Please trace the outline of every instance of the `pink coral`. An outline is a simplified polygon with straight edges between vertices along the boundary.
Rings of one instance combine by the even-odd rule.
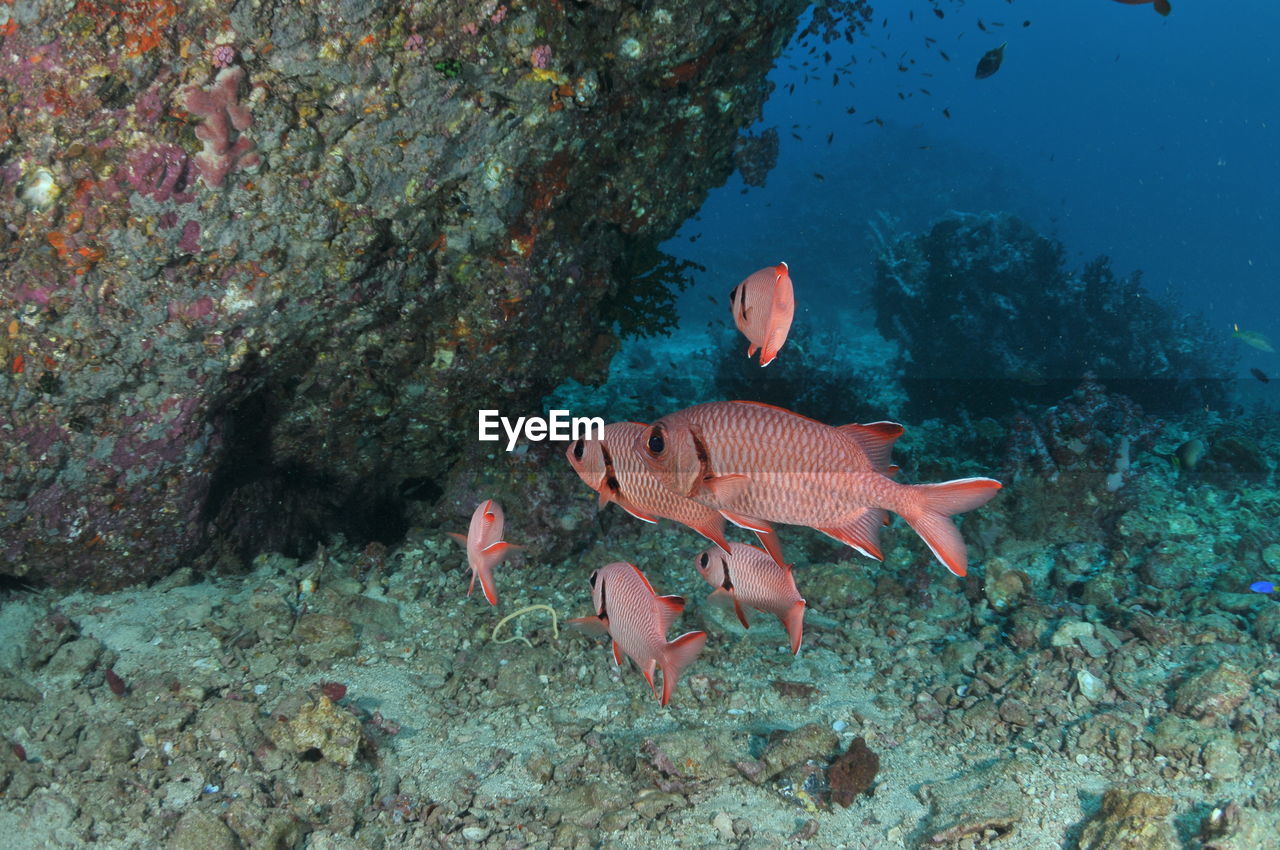
[[[544,69],[549,66],[552,54],[551,46],[543,44],[535,47],[532,52],[531,60],[534,67],[540,69]]]
[[[237,54],[235,48],[227,44],[219,44],[214,47],[211,52],[211,60],[215,67],[220,68],[227,68],[235,62]]]
[[[244,134],[253,121],[250,111],[238,102],[239,88],[246,74],[240,66],[221,70],[210,88],[188,87],[184,94],[184,104],[189,111],[203,119],[195,133],[205,146],[195,159],[201,178],[210,189],[220,187],[229,172],[239,169],[252,169],[260,164],[261,158],[257,152],[255,143]]]

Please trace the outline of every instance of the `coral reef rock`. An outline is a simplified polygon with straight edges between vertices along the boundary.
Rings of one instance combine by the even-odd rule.
[[[804,2],[741,0],[715,5],[435,3],[97,4],[32,0],[11,11],[0,68],[0,551],[9,573],[50,584],[116,587],[165,574],[186,556],[201,555],[201,566],[241,567],[258,550],[302,554],[334,532],[359,541],[398,539],[407,526],[406,499],[438,499],[464,444],[474,443],[477,408],[537,414],[541,396],[568,376],[596,377],[616,346],[615,334],[661,327],[672,300],[664,282],[636,269],[732,171],[738,131],[758,118],[772,61],[793,31]]]

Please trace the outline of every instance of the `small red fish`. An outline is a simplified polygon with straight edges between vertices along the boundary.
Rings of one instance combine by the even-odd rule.
[[[891,421],[833,427],[778,407],[754,402],[707,402],[663,417],[641,434],[635,448],[667,488],[718,510],[733,523],[753,529],[760,520],[810,526],[880,561],[879,529],[888,522],[888,510],[898,514],[924,539],[937,559],[957,576],[967,575],[967,553],[963,538],[948,516],[975,509],[990,500],[1002,484],[990,478],[969,478],[936,484],[903,485],[891,479],[898,469],[889,462],[892,445],[904,429]]]
[[[806,602],[800,595],[790,566],[780,566],[764,551],[756,546],[731,542],[729,555],[714,547],[706,549],[695,561],[695,565],[705,580],[715,588],[710,599],[725,598],[732,602],[736,614],[745,629],[749,627],[742,605],[777,616],[789,635],[792,654],[797,654],[801,644]]]
[[[634,517],[648,523],[656,523],[658,518],[670,519],[685,525],[710,540],[727,553],[729,545],[724,535],[724,518],[718,511],[675,493],[663,485],[633,448],[639,435],[649,427],[645,423],[619,422],[605,425],[603,440],[579,439],[566,448],[566,459],[585,483],[599,494],[599,507],[613,502]],[[780,565],[784,563],[779,540],[771,528],[764,524],[756,533],[761,543]]]
[[[787,264],[783,261],[776,266],[764,268],[750,275],[730,292],[731,310],[736,326],[750,340],[746,355],[751,358],[759,348],[761,352],[761,367],[766,366],[773,361],[786,340],[794,315],[795,306],[793,288]]]
[[[642,572],[631,563],[615,562],[593,572],[590,578],[595,616],[571,619],[570,624],[588,631],[607,633],[611,638],[615,664],[621,666],[624,654],[638,666],[663,707],[668,704],[682,670],[692,663],[705,644],[707,636],[703,631],[690,631],[668,642],[666,636],[676,618],[682,613],[685,603],[680,596],[658,596]],[[662,691],[659,695],[654,682],[655,668],[662,670]]]
[[[1139,5],[1147,3],[1153,3],[1153,7],[1156,12],[1163,16],[1167,16],[1171,11],[1171,6],[1168,0],[1117,0],[1115,1],[1129,5]]]
[[[493,581],[492,569],[506,558],[512,550],[522,548],[502,540],[504,521],[502,506],[494,500],[487,500],[479,505],[473,514],[467,536],[450,532],[449,536],[465,548],[472,576],[467,595],[471,595],[477,577],[487,600],[491,605],[496,605],[498,600]]]

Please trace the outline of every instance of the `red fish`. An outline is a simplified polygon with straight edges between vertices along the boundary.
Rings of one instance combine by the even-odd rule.
[[[685,603],[680,596],[658,596],[642,572],[631,563],[615,562],[593,572],[590,578],[595,616],[572,619],[569,623],[589,631],[607,632],[611,638],[615,664],[621,666],[624,654],[638,666],[663,707],[668,704],[681,672],[694,660],[705,644],[707,634],[702,631],[690,631],[668,642],[666,636],[676,618],[682,613]],[[654,668],[662,668],[662,693],[658,694],[654,680]]]
[[[949,516],[975,509],[990,500],[1002,484],[990,478],[969,478],[936,484],[903,485],[890,478],[897,470],[890,462],[891,446],[904,429],[892,421],[832,427],[777,407],[753,402],[732,401],[701,404],[663,417],[641,434],[635,448],[669,489],[721,511],[731,522],[753,529],[761,520],[811,526],[879,561],[878,529],[888,521],[887,510],[902,516],[951,572],[961,577],[967,573],[967,553],[964,541]]]
[[[1147,3],[1153,3],[1154,10],[1162,16],[1167,16],[1171,11],[1171,6],[1168,0],[1117,0],[1115,1],[1129,5],[1139,5]]]
[[[731,542],[729,555],[714,547],[708,548],[695,561],[695,566],[706,581],[714,587],[711,598],[723,597],[731,600],[736,614],[745,629],[749,627],[742,605],[777,616],[789,635],[792,654],[797,654],[801,644],[806,602],[800,595],[790,566],[780,566],[764,551],[755,546]]]
[[[471,595],[477,577],[487,600],[492,606],[498,602],[491,569],[506,558],[512,550],[522,548],[502,540],[504,521],[502,506],[494,500],[487,500],[479,505],[473,514],[467,536],[450,532],[449,536],[461,544],[466,551],[472,576],[467,595]]]
[[[603,440],[579,439],[566,448],[566,458],[585,483],[598,493],[600,507],[612,501],[632,516],[649,523],[656,523],[658,518],[670,519],[685,525],[717,544],[726,553],[730,549],[724,534],[724,519],[718,511],[675,493],[663,485],[633,448],[638,437],[648,427],[645,423],[619,422],[605,425]],[[763,522],[756,534],[765,548],[780,564],[784,563],[777,535]]]
[[[761,367],[769,365],[785,342],[793,319],[795,306],[793,288],[787,264],[782,262],[776,266],[764,268],[752,274],[735,287],[730,294],[731,310],[736,326],[750,340],[746,355],[751,358],[759,348],[761,352]]]

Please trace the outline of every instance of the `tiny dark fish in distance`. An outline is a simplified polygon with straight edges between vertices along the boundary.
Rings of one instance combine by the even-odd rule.
[[[975,71],[975,77],[978,79],[984,79],[990,77],[998,71],[1003,61],[1004,55],[1004,49],[1007,43],[1007,41],[998,47],[988,51],[981,59],[978,64]]]
[[[1269,383],[1270,379],[1268,375],[1258,368],[1254,367],[1250,369],[1251,374],[1258,380],[1263,383]]]

